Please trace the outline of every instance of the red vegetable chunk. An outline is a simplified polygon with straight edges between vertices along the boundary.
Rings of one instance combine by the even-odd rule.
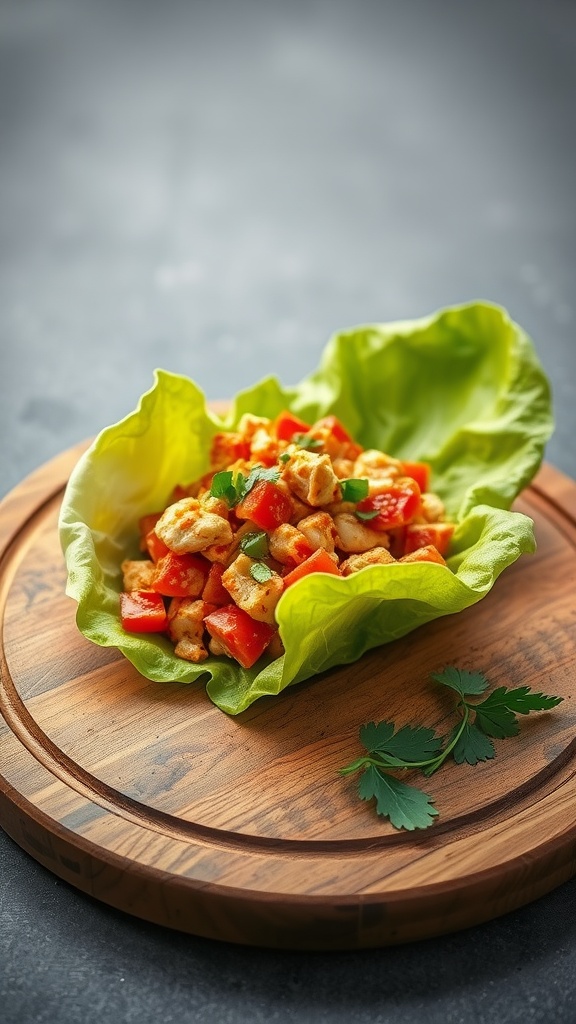
[[[198,597],[202,592],[209,569],[209,563],[201,556],[190,553],[177,554],[170,551],[166,555],[160,558],[156,566],[156,573],[152,585],[154,590],[163,595],[173,597]]]
[[[295,435],[299,434],[306,433],[310,430],[310,426],[288,411],[286,410],[278,415],[273,425],[274,432],[277,439],[290,442]]]
[[[415,480],[419,487],[422,493],[429,491],[430,477],[430,466],[424,462],[403,462],[403,471],[406,476]]]
[[[358,503],[356,512],[369,514],[376,512],[376,516],[367,517],[368,524],[372,529],[384,531],[404,525],[410,521],[419,508],[421,495],[419,486],[414,480],[408,477],[399,477],[385,488]]]
[[[323,548],[318,548],[312,555],[303,562],[288,573],[283,579],[285,589],[305,576],[311,573],[328,573],[339,576],[342,575],[337,565],[330,557],[327,551]]]
[[[250,669],[263,653],[276,633],[275,628],[268,624],[254,619],[246,612],[234,604],[230,604],[217,609],[206,616],[204,623],[207,630],[214,639],[219,642],[229,655],[240,663],[246,669]]]
[[[408,554],[418,549],[432,545],[438,550],[441,555],[447,555],[451,539],[454,532],[454,524],[440,522],[431,524],[412,524],[407,527],[405,541],[404,553]]]
[[[152,632],[163,632],[167,627],[167,616],[163,600],[160,594],[149,591],[132,591],[120,593],[120,609],[122,628],[129,632],[147,633]]]
[[[283,523],[289,522],[293,514],[294,508],[291,498],[272,482],[260,479],[236,507],[234,511],[238,519],[245,520],[250,520],[263,530],[271,531]]]

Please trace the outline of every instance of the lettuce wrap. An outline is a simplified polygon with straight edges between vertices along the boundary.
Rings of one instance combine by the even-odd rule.
[[[353,328],[331,337],[317,370],[295,387],[284,387],[272,376],[237,395],[225,420],[211,412],[199,387],[185,376],[157,369],[152,388],[143,395],[135,411],[100,433],[73,471],[63,498],[59,527],[68,570],[67,594],[78,602],[77,623],[82,633],[97,645],[117,647],[148,680],[188,683],[203,678],[211,701],[230,715],[241,712],[260,696],[271,695],[334,666],[353,662],[369,649],[391,641],[440,616],[456,613],[484,598],[503,569],[536,547],[531,519],[509,508],[539,468],[552,427],[550,388],[529,336],[500,307],[479,302],[446,309],[424,319]],[[120,625],[121,560],[138,557],[138,518],[165,507],[175,485],[197,480],[208,468],[211,440],[218,431],[234,428],[245,411],[272,419],[286,407],[309,423],[331,413],[339,417],[355,439],[366,448],[378,448],[400,459],[428,461],[432,469],[432,488],[444,501],[448,518],[457,524],[447,566],[419,562],[372,566],[344,578],[322,574],[309,575],[286,591],[276,609],[285,655],[270,662],[265,656],[249,671],[227,658],[211,656],[199,666],[175,657],[171,641],[159,635],[127,634]]]

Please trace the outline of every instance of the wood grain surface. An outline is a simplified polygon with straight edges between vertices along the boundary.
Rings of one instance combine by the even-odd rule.
[[[57,875],[100,900],[151,921],[207,937],[243,943],[288,948],[335,949],[377,946],[423,938],[481,923],[539,897],[576,873],[576,484],[546,465],[516,507],[534,517],[539,550],[506,570],[484,601],[463,613],[436,621],[340,670],[333,670],[273,698],[264,698],[235,719],[213,707],[201,685],[148,682],[117,651],[94,646],[76,630],[74,603],[64,595],[65,569],[57,534],[57,518],[64,484],[82,449],[81,445],[38,470],[0,504],[0,712],[0,823],[22,848]],[[430,682],[430,673],[450,664],[484,671],[493,685],[525,685],[566,698],[554,711],[522,718],[519,738],[496,742],[496,759],[474,768],[450,764],[426,782],[441,815],[428,831],[397,832],[356,795],[357,778],[341,778],[337,769],[359,755],[358,727],[385,716],[399,723],[421,722],[440,728],[454,701]]]

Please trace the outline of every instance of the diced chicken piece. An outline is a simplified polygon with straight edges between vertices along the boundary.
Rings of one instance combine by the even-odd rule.
[[[278,631],[276,632],[267,646],[266,651],[267,655],[274,659],[281,657],[285,652],[284,645]]]
[[[327,454],[318,455],[307,451],[302,450],[295,453],[287,463],[283,472],[283,478],[297,497],[314,507],[326,505],[339,499],[340,493],[339,482],[333,470],[330,458]]]
[[[392,479],[402,474],[402,463],[398,460],[376,449],[367,449],[359,454],[354,464],[354,471],[351,475],[355,477],[381,478],[386,477]]]
[[[332,517],[326,512],[316,512],[301,520],[298,525],[298,529],[308,540],[313,550],[323,547],[328,553],[333,553],[338,539],[338,535]]]
[[[333,517],[339,514],[346,513],[353,513],[356,508],[356,503],[349,501],[340,501],[326,506],[326,510]]]
[[[254,432],[250,445],[250,457],[255,461],[260,463],[265,466],[273,466],[277,461],[280,450],[280,446],[277,440],[271,436],[267,430],[263,427],[258,427]]]
[[[229,514],[229,507],[227,503],[224,499],[213,497],[210,493],[206,493],[200,500],[202,508],[207,512],[209,512],[228,520]]]
[[[251,443],[255,433],[259,429],[269,430],[271,426],[271,421],[263,417],[259,417],[249,413],[246,413],[241,416],[237,429],[245,441]]]
[[[390,564],[396,561],[385,547],[377,547],[362,553],[351,555],[339,565],[343,576],[348,576],[368,566],[382,564]]]
[[[214,607],[201,600],[190,598],[175,598],[171,601],[168,611],[168,628],[169,636],[175,644],[175,654],[183,659],[196,663],[204,661],[208,656],[208,651],[204,643],[204,618]]]
[[[208,645],[210,653],[216,656],[226,656],[230,657],[229,653],[226,649],[215,637],[211,637]]]
[[[233,538],[232,531],[227,519],[206,510],[196,498],[185,498],[175,503],[167,508],[156,525],[155,532],[171,551],[178,553],[202,551],[214,544],[230,544]]]
[[[277,603],[282,595],[284,587],[282,578],[275,572],[265,583],[260,583],[251,576],[250,569],[255,561],[244,554],[240,554],[226,570],[222,577],[222,583],[229,593],[236,604],[255,619],[273,625],[275,621],[274,611]]]
[[[257,531],[258,527],[252,522],[247,519],[238,529],[234,534],[230,543],[212,545],[205,549],[202,553],[209,561],[218,563],[225,566],[229,566],[237,556],[242,538],[251,532]]]
[[[125,559],[120,566],[123,574],[123,588],[125,591],[146,590],[152,590],[152,584],[156,570],[155,564],[149,560],[131,560]]]
[[[431,523],[442,522],[445,517],[445,506],[441,499],[435,494],[431,492],[424,492],[421,496],[421,515],[424,522]]]
[[[240,432],[222,432],[215,435],[212,441],[210,457],[210,464],[213,470],[218,471],[227,467],[238,459],[248,457],[249,451],[249,444]]]
[[[287,522],[278,526],[269,536],[269,548],[271,556],[282,565],[292,565],[299,564],[312,554],[313,549],[309,541],[300,530]]]
[[[352,478],[354,475],[354,463],[351,459],[341,458],[333,459],[333,467],[335,475],[340,479]]]
[[[359,521],[353,514],[344,513],[336,516],[334,521],[338,537],[337,546],[343,551],[350,553],[361,553],[376,547],[388,547],[389,543],[388,537],[385,532],[374,530]]]

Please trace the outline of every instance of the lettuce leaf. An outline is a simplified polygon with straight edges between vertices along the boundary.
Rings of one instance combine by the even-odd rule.
[[[369,649],[402,636],[429,620],[466,609],[486,595],[503,569],[535,547],[532,521],[509,507],[538,470],[552,427],[550,388],[530,339],[501,307],[479,302],[445,309],[425,319],[359,327],[336,334],[327,345],[318,370],[294,387],[285,388],[272,376],[237,395],[224,422],[210,411],[201,390],[187,377],[157,369],[153,385],[128,417],[102,431],[74,469],[65,493],[60,516],[60,535],[68,570],[67,593],[78,602],[77,623],[83,634],[97,644],[117,647],[143,675],[152,680],[190,682],[203,677],[211,700],[230,715],[240,713],[260,696],[272,694],[334,666],[353,662]],[[225,657],[211,657],[199,666],[174,657],[171,643],[162,637],[125,634],[120,625],[118,603],[122,559],[137,556],[138,518],[164,507],[176,483],[189,483],[207,470],[211,438],[218,430],[234,428],[244,411],[272,418],[286,407],[308,422],[334,412],[363,446],[379,448],[400,458],[428,460],[432,468],[432,488],[445,500],[448,516],[458,523],[448,565],[409,563],[371,567],[346,578],[312,574],[286,591],[276,609],[286,654],[247,671]]]

